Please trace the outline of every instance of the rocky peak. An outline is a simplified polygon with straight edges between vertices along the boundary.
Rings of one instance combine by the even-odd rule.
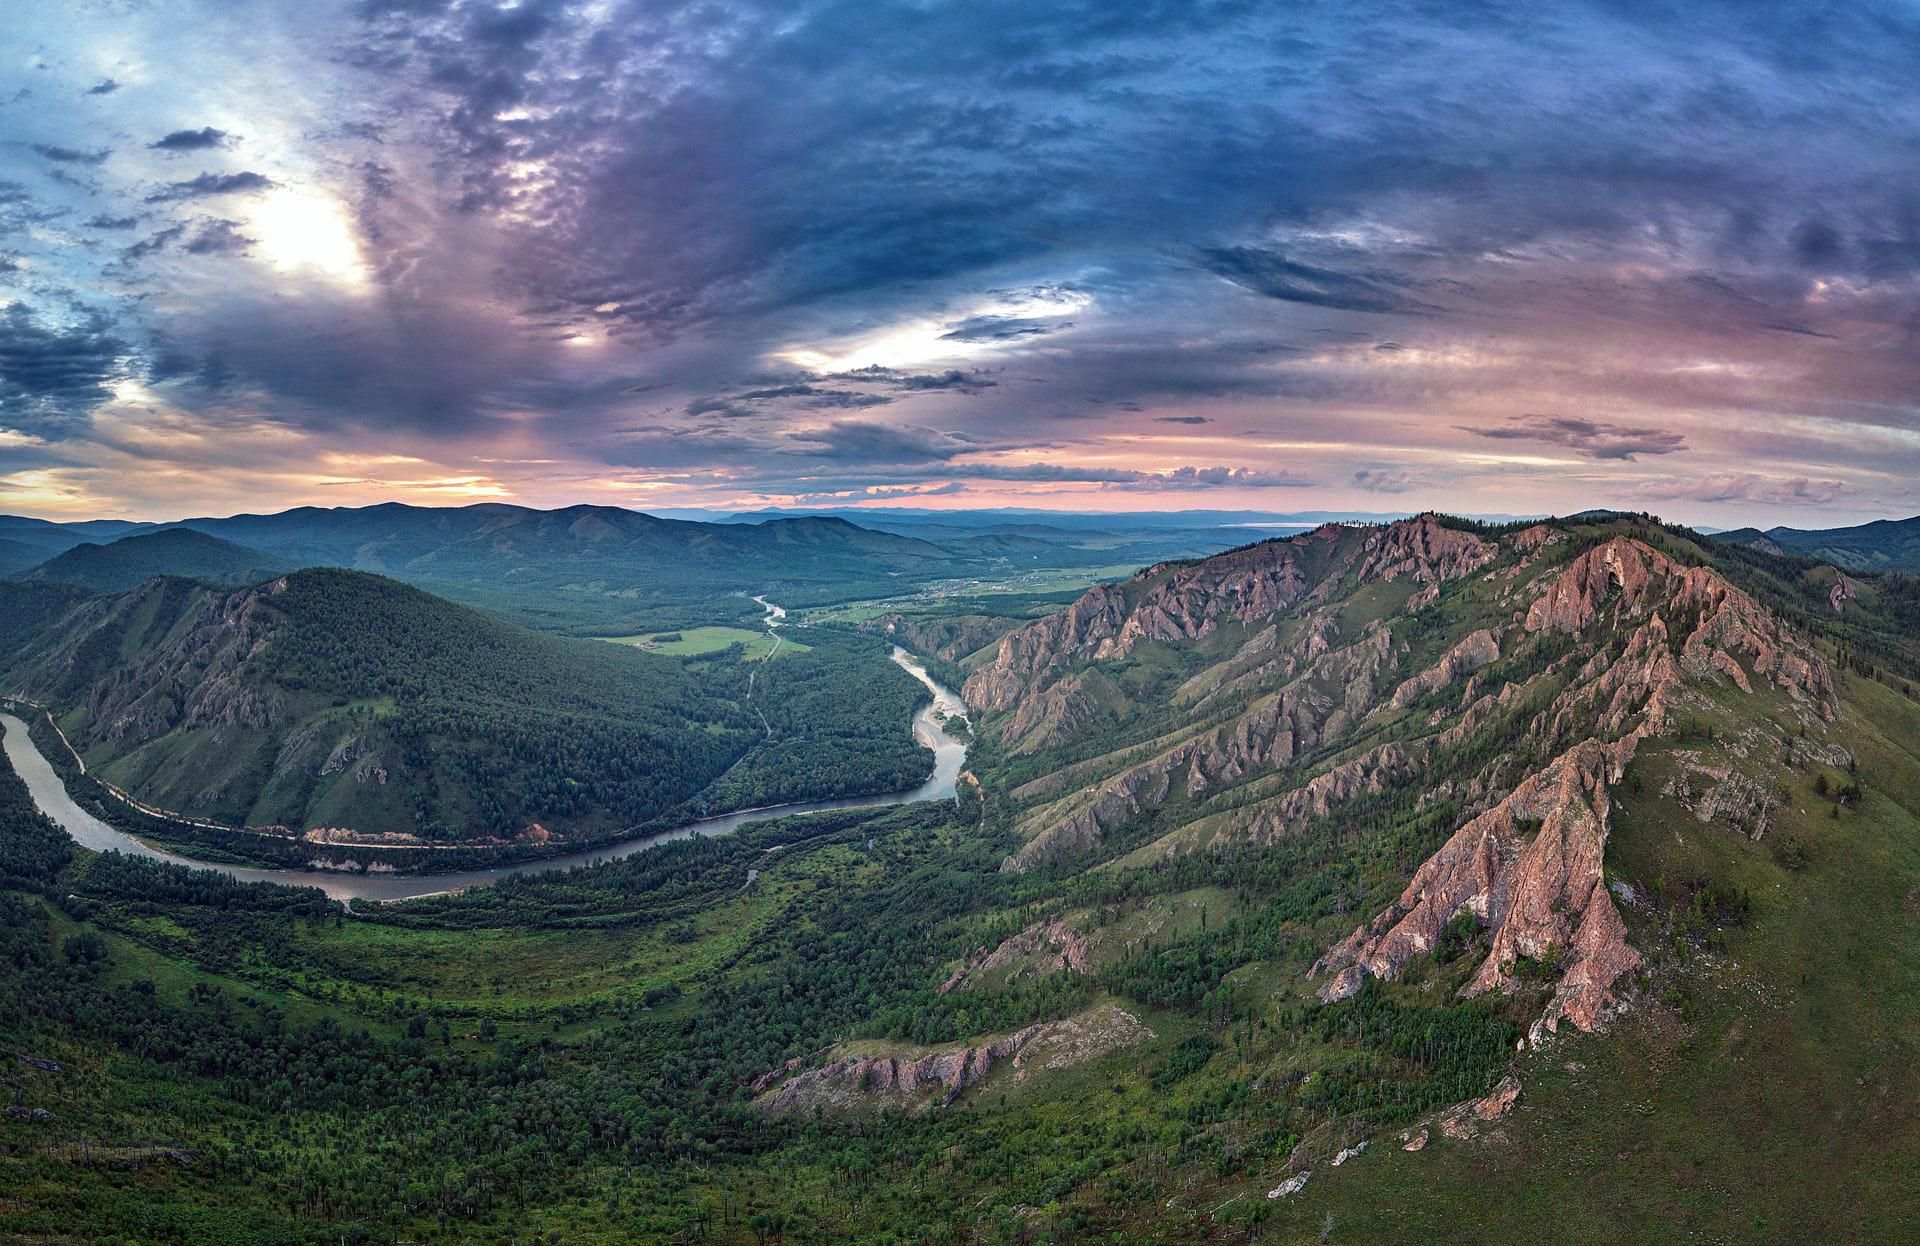
[[[1597,1029],[1615,1003],[1613,984],[1640,966],[1642,958],[1626,943],[1625,929],[1601,876],[1611,808],[1607,785],[1619,778],[1636,742],[1631,738],[1615,746],[1585,740],[1524,781],[1494,807],[1467,822],[1420,868],[1396,902],[1367,925],[1358,928],[1317,962],[1312,973],[1333,976],[1321,990],[1322,999],[1337,1000],[1357,993],[1367,976],[1394,978],[1414,956],[1431,952],[1449,922],[1461,911],[1472,912],[1489,935],[1490,951],[1462,993],[1514,989],[1516,965],[1520,957],[1559,964],[1559,984],[1541,1023],[1550,1032],[1565,1018],[1582,1030]]]
[[[1187,564],[1160,564],[1122,584],[1096,586],[1064,610],[1003,635],[993,661],[973,673],[962,690],[968,703],[989,714],[1053,695],[1053,702],[1044,713],[1023,709],[1020,721],[1001,724],[1003,739],[1026,740],[1036,724],[1081,716],[1092,706],[1075,682],[1074,665],[1125,660],[1142,642],[1176,643],[1204,638],[1231,620],[1253,628],[1288,610],[1320,600],[1349,569],[1364,579],[1395,580],[1406,576],[1431,588],[1470,573],[1498,557],[1498,546],[1472,534],[1448,528],[1429,513],[1370,531],[1332,524],[1295,537],[1262,542]]]
[[[1332,948],[1312,969],[1331,978],[1321,989],[1322,999],[1342,999],[1359,990],[1368,976],[1395,978],[1411,958],[1431,951],[1450,920],[1469,911],[1488,935],[1490,950],[1463,990],[1466,994],[1515,989],[1515,966],[1524,958],[1554,966],[1554,995],[1532,1033],[1536,1042],[1564,1020],[1585,1031],[1597,1028],[1616,1005],[1615,984],[1641,965],[1601,877],[1611,812],[1609,785],[1619,780],[1642,739],[1665,730],[1671,709],[1686,696],[1710,704],[1688,685],[1721,681],[1751,695],[1759,675],[1829,720],[1835,712],[1831,673],[1808,645],[1785,630],[1771,613],[1710,568],[1683,565],[1638,540],[1621,536],[1583,552],[1547,583],[1524,615],[1527,633],[1606,631],[1594,639],[1570,685],[1529,730],[1536,743],[1577,740],[1486,811],[1466,822],[1417,872],[1395,903]],[[1429,681],[1408,681],[1418,693]],[[1725,800],[1742,795],[1729,786]]]
[[[1579,633],[1608,618],[1619,626],[1644,616],[1663,644],[1677,644],[1680,668],[1694,677],[1718,672],[1746,691],[1750,686],[1748,669],[1812,704],[1826,720],[1835,714],[1831,673],[1805,642],[1786,633],[1774,615],[1711,568],[1681,564],[1637,539],[1617,537],[1577,556],[1530,605],[1525,630]],[[1631,642],[1645,647],[1646,632]]]
[[[1365,539],[1359,573],[1361,577],[1391,581],[1406,575],[1423,584],[1439,584],[1464,576],[1494,560],[1499,552],[1496,544],[1467,532],[1445,526],[1430,512],[1391,524]]]

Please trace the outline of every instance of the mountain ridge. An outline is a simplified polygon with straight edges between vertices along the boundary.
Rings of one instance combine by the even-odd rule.
[[[16,578],[28,580],[54,580],[108,592],[123,592],[155,576],[174,576],[227,584],[267,579],[292,569],[292,564],[276,556],[184,527],[124,536],[104,544],[87,542],[73,547],[41,563],[16,573]]]
[[[1122,584],[1097,587],[1060,613],[1013,630],[975,660],[964,693],[1004,758],[1022,758],[1098,738],[1093,754],[1074,763],[1071,793],[1037,779],[1012,791],[1025,844],[1002,864],[1014,872],[1103,862],[1116,836],[1135,861],[1235,842],[1267,842],[1418,780],[1458,793],[1462,815],[1396,899],[1324,953],[1313,968],[1328,1002],[1352,997],[1369,976],[1393,978],[1461,913],[1471,911],[1489,944],[1466,993],[1512,992],[1516,962],[1554,960],[1556,990],[1531,1032],[1537,1042],[1563,1022],[1598,1029],[1619,1006],[1612,987],[1641,964],[1600,876],[1609,825],[1607,788],[1620,781],[1640,741],[1672,734],[1676,714],[1718,711],[1719,697],[1760,698],[1780,749],[1795,731],[1824,731],[1837,712],[1829,666],[1752,597],[1706,564],[1683,564],[1607,516],[1579,543],[1564,522],[1479,534],[1425,515],[1372,530],[1332,526],[1185,564],[1150,567]],[[1214,650],[1161,685],[1192,711],[1169,729],[1129,732],[1147,702],[1128,695],[1130,661],[1154,647],[1198,647]],[[1475,767],[1445,760],[1487,737],[1511,734],[1518,746]],[[1485,676],[1529,664],[1492,689]],[[1130,826],[1154,825],[1144,844],[1128,837]],[[1286,786],[1262,788],[1267,776],[1291,773]]]

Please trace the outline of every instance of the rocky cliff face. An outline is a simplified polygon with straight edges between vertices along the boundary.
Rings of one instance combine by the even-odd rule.
[[[962,693],[970,705],[988,714],[1015,712],[997,726],[1002,739],[1017,751],[1029,752],[1073,735],[1072,728],[1098,721],[1113,706],[1111,681],[1096,682],[1086,665],[1121,662],[1145,641],[1190,642],[1206,638],[1230,621],[1254,631],[1283,612],[1329,599],[1343,582],[1392,582],[1405,577],[1433,588],[1478,569],[1499,556],[1496,544],[1444,526],[1430,515],[1371,530],[1328,525],[1295,538],[1265,542],[1189,564],[1149,568],[1124,584],[1095,587],[1067,609],[1004,635],[993,661],[968,678]]]
[[[1470,912],[1489,933],[1491,950],[1465,989],[1468,994],[1511,989],[1519,957],[1559,965],[1559,985],[1542,1023],[1551,1032],[1564,1017],[1580,1029],[1597,1029],[1615,1002],[1613,983],[1640,966],[1640,957],[1626,944],[1624,926],[1602,881],[1602,863],[1610,815],[1608,784],[1619,777],[1634,748],[1632,739],[1612,746],[1586,741],[1532,776],[1492,808],[1463,825],[1419,870],[1395,904],[1332,948],[1313,968],[1317,976],[1332,975],[1320,993],[1328,1001],[1357,993],[1367,976],[1395,978],[1412,957],[1432,952],[1448,923],[1460,912]]]
[[[84,689],[90,738],[144,742],[180,727],[242,726],[262,729],[277,721],[283,708],[279,696],[244,682],[243,670],[268,642],[275,624],[270,601],[285,589],[284,579],[251,588],[225,593],[191,588],[178,582],[150,581],[114,604],[122,619],[107,622],[102,636],[144,627],[159,630],[163,638],[145,647],[140,661],[116,667]],[[61,661],[42,664],[45,674],[85,680],[86,652],[69,650]]]
[[[1483,628],[1472,633],[1447,652],[1438,664],[1406,680],[1396,687],[1390,701],[1391,708],[1404,708],[1429,693],[1452,684],[1498,660],[1500,653],[1496,632]]]
[[[1365,539],[1358,573],[1361,579],[1377,578],[1389,582],[1406,575],[1423,584],[1439,585],[1482,568],[1498,556],[1498,546],[1492,541],[1443,525],[1432,514],[1426,514],[1392,524]]]
[[[1187,823],[1158,842],[1162,852],[1270,844],[1372,797],[1453,803],[1464,811],[1450,839],[1419,868],[1396,902],[1332,948],[1315,967],[1326,1000],[1352,995],[1368,977],[1396,978],[1411,958],[1431,952],[1450,921],[1471,912],[1489,947],[1466,992],[1515,991],[1523,974],[1551,989],[1534,1036],[1600,1026],[1619,1003],[1620,983],[1642,964],[1601,877],[1612,812],[1610,790],[1644,741],[1723,714],[1729,699],[1755,698],[1818,735],[1836,711],[1831,674],[1807,642],[1713,568],[1687,564],[1630,535],[1577,549],[1566,530],[1543,524],[1492,541],[1424,517],[1376,530],[1328,528],[1093,591],[1062,616],[1010,632],[968,687],[1011,752],[1081,729],[1069,707],[1119,696],[1130,652],[1144,639],[1193,644],[1231,622],[1246,625],[1246,639],[1182,683],[1171,705],[1197,723],[1025,785],[1024,844],[1002,864],[1011,873],[1096,857],[1117,832],[1173,807]],[[1766,833],[1773,795],[1744,769],[1718,757],[1683,768],[1679,795],[1696,816],[1756,836]],[[1464,585],[1445,611],[1428,612],[1443,585]],[[1382,588],[1407,579],[1420,588],[1410,595]]]
[[[1490,950],[1464,991],[1512,990],[1521,958],[1550,966],[1555,992],[1532,1037],[1538,1039],[1566,1020],[1583,1031],[1599,1027],[1617,1004],[1615,985],[1641,965],[1601,877],[1610,817],[1609,785],[1618,781],[1642,739],[1665,732],[1675,707],[1687,701],[1710,705],[1692,686],[1718,681],[1751,695],[1758,677],[1771,681],[1817,722],[1835,714],[1831,673],[1806,644],[1782,630],[1777,619],[1711,569],[1681,565],[1641,542],[1621,537],[1586,551],[1550,580],[1525,612],[1529,633],[1601,634],[1572,684],[1530,728],[1534,741],[1551,742],[1585,730],[1602,732],[1572,745],[1489,809],[1465,823],[1419,870],[1395,903],[1334,947],[1314,967],[1324,1000],[1346,998],[1370,976],[1395,978],[1411,958],[1431,951],[1454,916],[1469,911],[1488,935]],[[1714,774],[1718,784],[1700,798],[1703,817],[1764,828],[1770,797],[1737,771],[1710,772],[1695,764],[1693,771]]]
[[[1042,975],[1062,972],[1083,974],[1091,971],[1093,944],[1086,935],[1057,919],[1049,919],[1029,926],[990,949],[980,948],[949,976],[936,991],[942,995],[980,983],[991,975],[1011,971],[1008,981],[1026,971]]]
[[[1681,565],[1638,540],[1620,536],[1578,556],[1527,609],[1526,630],[1577,633],[1607,620],[1623,631],[1627,622],[1660,611],[1662,640],[1679,640],[1678,664],[1691,676],[1723,674],[1744,690],[1751,690],[1746,671],[1767,679],[1832,718],[1832,676],[1799,639],[1786,636],[1774,615],[1709,567]]]

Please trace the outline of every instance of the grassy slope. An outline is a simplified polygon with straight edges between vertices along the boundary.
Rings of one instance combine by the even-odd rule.
[[[1168,1080],[1173,1051],[1208,1028],[1196,1014],[1119,1000],[1157,1033],[1150,1045],[1032,1079],[1003,1068],[949,1113],[921,1122],[875,1154],[853,1124],[780,1147],[748,1163],[649,1173],[589,1160],[579,1179],[610,1196],[515,1212],[515,1232],[561,1230],[570,1241],[663,1239],[706,1206],[715,1240],[748,1241],[753,1209],[785,1208],[810,1228],[798,1241],[888,1240],[883,1227],[969,1220],[992,1242],[1056,1231],[1060,1240],[1245,1241],[1250,1214],[1261,1241],[1316,1241],[1330,1213],[1334,1242],[1429,1240],[1610,1242],[1906,1240],[1915,1230],[1910,1174],[1920,1161],[1914,1020],[1920,1016],[1920,757],[1920,706],[1857,678],[1847,684],[1847,734],[1869,793],[1861,808],[1832,817],[1805,777],[1775,834],[1806,845],[1807,867],[1786,871],[1770,849],[1697,822],[1659,797],[1624,790],[1609,869],[1623,879],[1710,877],[1744,886],[1757,900],[1749,922],[1724,930],[1725,952],[1673,951],[1654,915],[1629,909],[1635,941],[1655,962],[1646,996],[1610,1036],[1566,1039],[1519,1062],[1527,1092],[1498,1140],[1401,1152],[1382,1136],[1366,1156],[1336,1170],[1321,1163],[1298,1199],[1266,1201],[1293,1142],[1283,1126],[1286,1092],[1259,1072],[1333,1069],[1350,1053],[1290,1034],[1253,1030],[1241,1063],[1239,1026],[1213,1032],[1221,1052],[1190,1076]],[[248,1014],[270,1003],[302,1018],[326,1013],[386,1035],[420,1007],[451,1019],[454,1050],[480,1055],[489,1045],[458,1037],[491,1017],[502,1037],[551,1038],[570,1048],[625,1034],[652,1048],[697,1010],[701,982],[732,972],[768,931],[805,923],[820,894],[881,885],[893,870],[854,843],[767,854],[758,882],[680,920],[596,928],[460,932],[303,923],[273,956],[244,957],[217,973],[190,964],[194,949],[165,918],[114,919],[114,977],[146,977],[176,1000],[195,984],[220,983]],[[67,1125],[109,1140],[197,1145],[281,1128],[219,1105],[210,1085],[151,1075],[133,1058],[73,1043],[48,1053],[78,1069],[59,1102]],[[242,1236],[272,1204],[239,1188],[150,1167],[131,1173],[0,1157],[27,1202],[69,1208],[160,1198],[165,1225],[199,1216]],[[1200,889],[1112,915],[1116,935],[1178,939],[1251,910],[1220,889]],[[1286,1010],[1306,996],[1299,964],[1274,962],[1237,971],[1237,990]],[[1225,1112],[1252,1162],[1223,1169],[1205,1122]],[[674,986],[685,992],[648,1014],[631,1011],[636,998]],[[332,1138],[343,1124],[303,1112],[293,1127]],[[1074,1234],[1077,1209],[1091,1209],[1108,1233]],[[494,1229],[453,1224],[451,1238],[492,1238]],[[1641,793],[1658,789],[1654,750]]]
[[[1521,1062],[1526,1091],[1501,1143],[1434,1143],[1419,1155],[1381,1146],[1359,1163],[1315,1173],[1307,1192],[1278,1212],[1279,1240],[1317,1230],[1330,1213],[1340,1242],[1398,1242],[1459,1232],[1467,1212],[1468,1240],[1530,1240],[1547,1224],[1562,1242],[1899,1241],[1920,1236],[1920,1198],[1911,1175],[1920,1169],[1920,754],[1920,707],[1873,682],[1847,680],[1845,742],[1856,751],[1868,795],[1859,810],[1839,814],[1803,780],[1772,838],[1797,835],[1807,847],[1807,867],[1789,873],[1766,848],[1697,822],[1664,799],[1626,797],[1609,849],[1609,870],[1627,880],[1702,875],[1741,883],[1756,897],[1753,917],[1725,933],[1726,953],[1656,953],[1653,995],[1610,1035],[1564,1041]],[[1657,921],[1629,911],[1636,946],[1652,952],[1663,944]]]
[[[671,632],[606,638],[614,643],[625,644],[645,650],[678,657],[700,656],[720,653],[735,644],[743,646],[743,657],[749,660],[765,658],[775,647],[772,633],[725,626],[701,626]],[[780,653],[803,652],[812,647],[781,636]],[[679,639],[663,639],[675,636]]]
[[[859,1140],[879,1125],[860,1119],[743,1162],[651,1174],[594,1159],[579,1174],[588,1197],[515,1213],[513,1232],[562,1231],[566,1240],[664,1240],[704,1202],[717,1240],[751,1241],[747,1213],[774,1205],[801,1215],[796,1241],[911,1240],[915,1224],[972,1220],[981,1240],[1247,1240],[1246,1213],[1262,1214],[1260,1241],[1315,1241],[1332,1215],[1331,1241],[1899,1241],[1919,1232],[1910,1173],[1920,1166],[1916,1033],[1920,1015],[1920,707],[1879,685],[1849,677],[1842,740],[1858,754],[1867,800],[1836,818],[1802,775],[1781,826],[1759,846],[1697,821],[1659,796],[1659,748],[1622,791],[1609,871],[1640,884],[1702,876],[1738,885],[1756,898],[1752,918],[1723,932],[1725,953],[1672,945],[1658,916],[1628,909],[1635,943],[1655,962],[1644,999],[1609,1037],[1566,1039],[1519,1062],[1527,1089],[1501,1140],[1402,1153],[1379,1135],[1368,1155],[1337,1170],[1318,1163],[1306,1193],[1291,1201],[1263,1198],[1286,1164],[1285,1091],[1261,1074],[1334,1068],[1348,1051],[1261,1030],[1237,1062],[1238,1026],[1215,1033],[1224,1051],[1189,1078],[1165,1082],[1171,1051],[1206,1026],[1194,1009],[1155,1010],[1122,1000],[1158,1033],[1153,1044],[1053,1076],[1020,1079],[1003,1069],[950,1113],[871,1148]],[[221,975],[231,989],[383,1031],[418,1006],[452,1015],[455,1030],[488,1016],[509,1036],[550,1035],[569,1045],[616,1033],[641,1035],[661,1058],[674,1024],[698,1012],[700,985],[729,973],[771,929],[806,926],[822,895],[881,886],[899,869],[848,843],[768,854],[758,881],[680,921],[632,927],[457,932],[326,924],[297,931],[289,970],[249,960]],[[72,1055],[103,1082],[102,1137],[189,1128],[172,1122],[223,1115],[203,1086],[184,1082],[171,1108],[142,1097],[140,1065],[81,1049]],[[250,1192],[156,1172],[114,1177],[33,1167],[30,1197],[56,1201],[171,1191],[170,1216],[186,1202],[249,1203]],[[1117,907],[1110,924],[1128,937],[1189,938],[1204,924],[1256,911],[1215,887]],[[161,918],[116,937],[116,973],[153,976],[170,995],[203,977]],[[1237,993],[1271,1019],[1306,999],[1305,946],[1294,957],[1250,965],[1232,975]],[[687,993],[647,1014],[571,1012],[584,1005],[618,1005],[670,984]],[[1224,1119],[1251,1150],[1247,1166],[1221,1165],[1206,1124]],[[1772,849],[1790,836],[1807,846],[1805,869],[1783,869]],[[1074,1232],[1076,1209],[1093,1207],[1108,1234]],[[496,1231],[456,1223],[453,1236],[492,1239]],[[316,1113],[295,1128],[338,1129]],[[1006,910],[1014,929],[1032,914]]]

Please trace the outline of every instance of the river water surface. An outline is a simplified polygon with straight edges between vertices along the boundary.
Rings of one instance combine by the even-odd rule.
[[[506,876],[566,869],[627,856],[667,841],[731,833],[747,822],[845,809],[874,808],[954,797],[967,745],[944,730],[943,718],[965,718],[964,704],[955,693],[936,682],[905,650],[895,646],[891,659],[927,687],[935,699],[916,713],[911,724],[916,739],[935,753],[933,774],[918,787],[902,793],[777,805],[700,820],[668,831],[539,861],[434,874],[368,873],[238,867],[198,861],[156,849],[111,826],[78,805],[29,735],[27,725],[12,714],[0,714],[0,726],[4,726],[4,751],[42,811],[60,825],[82,846],[99,851],[111,850],[213,870],[241,880],[317,887],[338,900],[394,901],[460,891],[491,884]]]

